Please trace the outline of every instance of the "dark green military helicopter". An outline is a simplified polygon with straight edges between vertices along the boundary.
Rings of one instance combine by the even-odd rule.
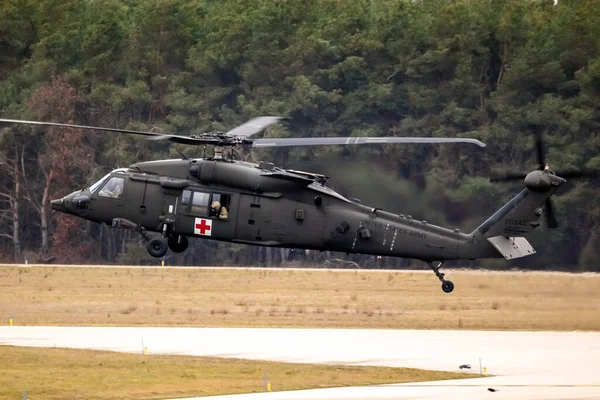
[[[0,119],[0,122],[64,127],[128,133],[146,136],[150,139],[193,145],[214,145],[214,157],[196,159],[188,158],[142,162],[112,171],[90,187],[51,202],[52,209],[99,223],[136,230],[147,240],[147,250],[153,257],[163,257],[169,250],[178,253],[186,251],[189,236],[256,245],[333,251],[420,259],[428,263],[440,281],[444,292],[452,292],[454,286],[439,270],[445,260],[505,257],[511,259],[532,255],[535,251],[525,237],[538,226],[544,203],[566,181],[546,167],[531,172],[524,177],[525,189],[472,232],[466,233],[415,220],[409,215],[399,215],[365,205],[341,195],[326,185],[327,177],[319,174],[279,168],[267,161],[257,164],[234,160],[223,155],[226,147],[260,148],[286,146],[380,144],[399,143],[465,143],[486,146],[478,140],[466,138],[364,137],[288,138],[255,138],[251,137],[282,119],[278,117],[258,117],[227,132],[211,132],[189,137],[118,129],[43,122]],[[147,231],[160,232],[152,238]]]

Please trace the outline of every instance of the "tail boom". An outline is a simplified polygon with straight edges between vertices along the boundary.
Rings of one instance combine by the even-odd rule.
[[[507,259],[517,258],[535,254],[535,250],[525,238],[529,235],[539,226],[544,204],[566,180],[553,174],[548,168],[542,171],[534,171],[527,175],[525,182],[526,188],[518,194],[471,233],[472,242],[465,245],[464,254],[465,258],[473,259],[478,258],[494,258],[502,256]]]

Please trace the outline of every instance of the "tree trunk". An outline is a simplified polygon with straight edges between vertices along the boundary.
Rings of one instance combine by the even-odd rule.
[[[100,224],[100,228],[99,239],[98,241],[100,249],[99,254],[101,258],[105,255],[104,250],[103,252],[104,247],[103,242],[104,244],[104,225],[102,224]]]
[[[49,250],[48,229],[48,212],[49,192],[54,176],[54,169],[51,169],[50,173],[47,176],[43,191],[41,204],[40,205],[40,223],[41,229],[42,247],[42,252],[45,253]]]
[[[13,234],[14,256],[17,262],[20,258],[21,254],[20,231],[19,204],[19,200],[21,193],[21,189],[20,176],[18,172],[18,168],[15,164],[15,170],[17,171],[14,176],[15,176],[15,194],[14,198],[12,202]]]
[[[503,73],[505,68],[505,61],[507,57],[508,49],[508,44],[504,42],[503,50],[501,58],[501,63],[496,84],[496,89],[497,91],[500,87],[502,80]]]
[[[8,202],[8,208],[5,212],[9,220],[12,220],[12,234],[0,234],[2,236],[10,238],[12,240],[14,252],[14,261],[16,262],[20,261],[22,250],[20,240],[20,212],[19,201],[21,194],[22,187],[21,184],[21,177],[19,167],[19,152],[18,146],[15,142],[14,149],[14,158],[10,159],[1,159],[1,164],[5,165],[9,176],[13,178],[14,187],[0,193],[0,198],[5,199],[4,201]]]
[[[595,226],[590,230],[591,234],[587,243],[581,252],[579,261],[582,271],[589,271],[600,272],[600,224],[599,226]]]
[[[282,248],[280,248],[281,267],[285,267],[286,266],[290,251],[290,249]]]

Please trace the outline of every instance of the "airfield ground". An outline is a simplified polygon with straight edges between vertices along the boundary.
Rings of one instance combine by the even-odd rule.
[[[209,355],[317,363],[354,364],[374,363],[381,365],[454,370],[463,362],[476,365],[478,357],[483,357],[490,369],[503,376],[406,386],[382,385],[350,389],[387,391],[363,396],[370,398],[413,396],[415,390],[429,393],[422,398],[440,398],[435,385],[442,384],[442,392],[455,391],[461,399],[471,390],[476,399],[487,386],[500,386],[507,398],[545,398],[560,389],[569,391],[551,398],[592,398],[599,390],[593,369],[585,364],[585,356],[594,360],[594,338],[573,335],[597,335],[593,333],[569,332],[509,333],[488,330],[600,330],[600,274],[452,271],[446,276],[457,284],[454,293],[445,295],[431,272],[196,268],[63,267],[59,266],[0,266],[0,325],[8,325],[11,317],[15,327],[0,327],[0,343],[27,346],[59,346],[141,351],[137,338],[143,336],[151,348],[150,354],[123,354],[93,350],[0,346],[0,398],[18,398],[24,389],[40,398],[159,398],[264,391],[263,373],[269,370],[269,379],[279,383],[275,390],[407,382],[457,378],[454,374],[410,369],[349,368],[338,365],[310,365],[163,355],[159,353]],[[241,330],[195,329],[189,334],[174,328],[145,328],[141,326],[356,328],[385,328],[381,331],[353,329],[349,330]],[[70,329],[115,329],[121,332],[143,329],[122,343],[106,344],[119,338],[118,333],[72,333]],[[572,372],[577,379],[565,379],[562,372],[552,375],[549,367],[562,371],[556,364],[572,363],[580,372]],[[48,328],[22,325],[139,326],[134,328]],[[388,329],[450,329],[446,331],[393,331]],[[345,392],[331,391],[334,398],[347,398]],[[428,349],[438,355],[424,362]],[[329,399],[329,393],[316,391],[314,395]],[[306,392],[285,392],[303,398]],[[367,335],[371,341],[349,337]],[[517,372],[526,360],[531,366]],[[553,342],[550,352],[542,343]],[[289,346],[288,332],[296,345]],[[223,335],[242,336],[225,340]],[[315,353],[315,343],[324,347]],[[430,350],[425,343],[437,343]],[[51,336],[56,329],[67,330]],[[551,360],[536,360],[544,355]],[[439,346],[445,348],[440,358]]]
[[[106,268],[35,267],[2,266],[0,270],[0,324],[8,324],[11,315],[15,325],[179,326],[216,327],[293,327],[497,330],[600,330],[600,275],[593,274],[448,272],[447,277],[457,285],[452,295],[443,293],[433,273],[395,271],[337,270],[303,270],[200,268]]]

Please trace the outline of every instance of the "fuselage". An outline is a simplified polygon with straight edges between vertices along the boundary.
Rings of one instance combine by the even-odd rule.
[[[180,159],[136,163],[127,168],[115,170],[87,189],[73,193],[58,201],[53,201],[53,208],[96,222],[113,225],[119,220],[125,220],[145,230],[177,235],[267,246],[285,247],[414,258],[425,260],[445,260],[469,258],[469,244],[473,239],[469,235],[413,219],[409,216],[394,214],[349,200],[326,185],[324,177],[320,175],[277,168],[269,163],[255,164],[237,161],[202,159]],[[219,203],[219,211],[210,206]],[[490,250],[490,256],[494,257],[496,253]]]

